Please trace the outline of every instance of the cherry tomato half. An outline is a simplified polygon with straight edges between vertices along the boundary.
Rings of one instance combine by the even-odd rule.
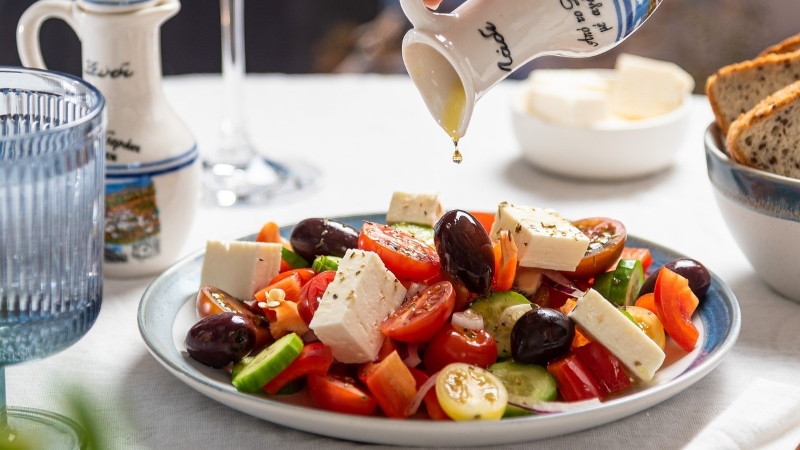
[[[586,218],[571,223],[579,229],[591,240],[585,255],[574,272],[564,272],[567,277],[579,279],[588,279],[606,271],[614,265],[619,258],[624,248],[627,237],[626,229],[622,223],[616,220],[605,218]]]
[[[455,292],[452,284],[446,280],[427,287],[413,297],[406,301],[386,318],[380,327],[383,334],[393,339],[403,342],[426,342],[431,339],[448,320],[455,304]]]
[[[261,314],[256,312],[246,303],[234,297],[223,290],[212,286],[202,286],[198,292],[196,300],[196,315],[201,319],[208,316],[225,312],[231,312],[240,314],[250,321],[254,326],[256,334],[255,348],[258,349],[273,341],[269,328],[269,323],[266,317]]]
[[[336,412],[359,415],[370,415],[377,409],[377,403],[371,394],[357,386],[355,380],[351,378],[328,374],[324,375],[309,374],[307,378],[307,386],[310,397],[323,409]]]
[[[335,271],[326,271],[318,274],[309,280],[303,287],[300,292],[297,307],[298,313],[305,323],[309,325],[319,305],[319,300],[322,296],[330,283],[335,277]]]
[[[496,361],[498,352],[496,342],[490,333],[484,329],[472,330],[454,327],[452,324],[448,324],[435,335],[426,348],[423,360],[426,368],[431,373],[439,371],[450,363],[461,362],[485,368],[492,364]]]
[[[440,265],[439,257],[435,249],[409,234],[386,225],[377,224],[372,222],[365,222],[358,237],[358,245],[360,249],[377,253],[388,269],[401,281],[423,282],[439,274]]]

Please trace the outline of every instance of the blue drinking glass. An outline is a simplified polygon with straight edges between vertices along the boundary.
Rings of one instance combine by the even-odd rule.
[[[47,411],[6,407],[4,366],[46,357],[73,344],[89,330],[98,315],[102,297],[102,274],[104,219],[104,158],[106,121],[103,97],[97,89],[78,78],[58,73],[12,67],[0,67],[0,448],[9,448],[25,442],[31,448],[86,448],[86,436],[75,423],[66,418]]]

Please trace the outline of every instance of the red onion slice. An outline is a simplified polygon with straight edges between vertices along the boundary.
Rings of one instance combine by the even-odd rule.
[[[439,373],[440,372],[436,372],[427,379],[420,387],[409,406],[408,411],[408,416],[412,416],[416,413],[424,398],[428,391],[435,386],[436,380]]]
[[[522,397],[510,395],[508,403],[514,406],[539,414],[549,414],[570,412],[585,410],[603,403],[597,398],[585,400],[572,402],[559,402],[553,401],[549,402],[535,401],[531,401]]]
[[[542,274],[550,281],[552,286],[559,291],[576,298],[581,298],[584,294],[584,292],[577,288],[577,286],[558,271],[550,270],[542,270]]]
[[[473,310],[468,309],[464,311],[457,312],[452,315],[451,322],[454,327],[472,330],[479,330],[484,328],[484,321],[481,315]]]

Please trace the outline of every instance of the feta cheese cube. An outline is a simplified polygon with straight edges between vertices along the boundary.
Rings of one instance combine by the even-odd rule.
[[[386,220],[388,225],[404,222],[430,226],[434,226],[444,213],[444,209],[437,194],[414,193],[400,192],[399,191],[394,193],[388,210]]]
[[[346,363],[361,363],[375,360],[384,338],[379,328],[383,320],[404,301],[406,290],[397,278],[387,269],[376,253],[352,249],[347,251],[339,265],[336,275],[322,296],[310,325],[319,340],[331,348],[334,356],[338,361]]]
[[[650,381],[666,359],[664,351],[635,324],[625,316],[613,305],[595,290],[589,289],[583,297],[578,300],[576,306],[568,315],[590,339],[600,343],[619,359],[622,364],[634,375],[644,381]]]
[[[490,235],[494,239],[499,239],[500,230],[509,230],[518,250],[518,264],[523,267],[530,267],[555,270],[574,271],[584,256],[591,240],[569,221],[553,210],[533,207],[521,207],[504,202],[499,205]]]
[[[264,287],[279,273],[281,257],[281,244],[239,241],[207,241],[205,255],[201,272],[201,286],[214,286],[243,301],[253,300],[255,292]]]

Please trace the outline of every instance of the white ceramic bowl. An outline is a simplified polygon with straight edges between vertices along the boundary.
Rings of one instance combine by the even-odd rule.
[[[777,175],[742,165],[728,158],[724,151],[724,142],[716,125],[712,124],[707,130],[705,136],[705,147],[708,175],[713,187],[718,206],[727,226],[738,245],[758,274],[767,284],[784,296],[800,302],[800,207],[800,180]]]
[[[528,112],[525,105],[524,87],[520,87],[512,99],[512,123],[514,132],[525,159],[539,169],[565,177],[590,180],[621,180],[641,177],[667,169],[674,163],[677,154],[687,136],[692,100],[691,95],[687,95],[679,108],[662,116],[636,121],[615,120],[585,127],[556,124],[540,118]]]

